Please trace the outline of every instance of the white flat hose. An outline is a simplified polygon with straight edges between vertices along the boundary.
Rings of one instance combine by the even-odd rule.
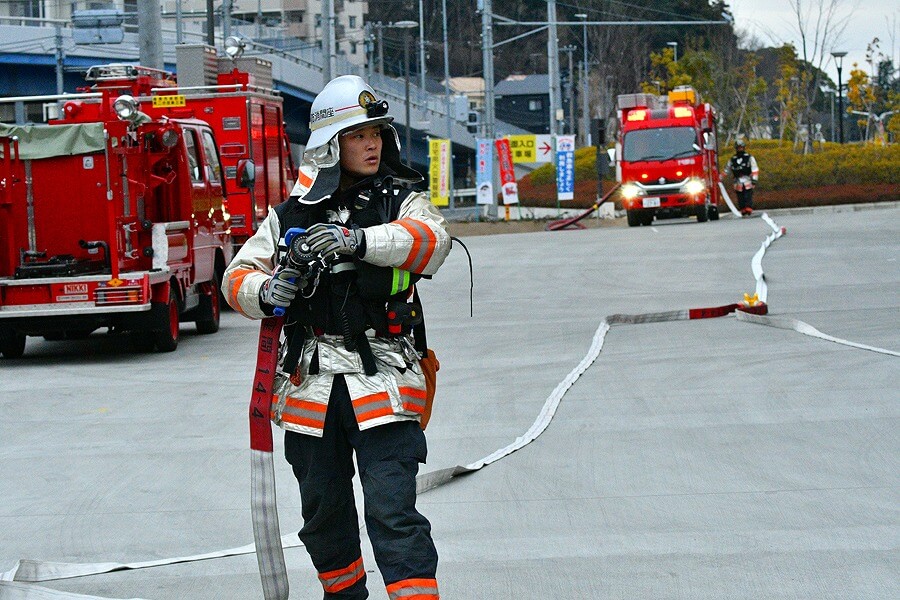
[[[757,304],[749,306],[740,304],[630,315],[614,314],[604,318],[595,332],[588,352],[575,368],[560,382],[545,401],[537,417],[528,430],[509,444],[474,462],[421,474],[417,478],[417,491],[421,494],[448,482],[457,476],[475,472],[530,444],[546,430],[554,416],[564,395],[599,356],[610,328],[615,326],[721,317],[733,313],[739,321],[785,329],[859,349],[900,357],[898,352],[851,342],[825,334],[801,321],[758,314],[766,311],[767,288],[761,260],[772,243],[787,232],[764,213],[762,218],[772,230],[752,259],[751,265],[756,284]],[[129,569],[137,569],[254,553],[255,545],[251,544],[226,550],[181,557],[130,563],[54,563],[21,559],[12,570],[0,574],[0,600],[110,600],[94,596],[77,595],[36,586],[31,583],[91,575]],[[267,547],[268,559],[260,558],[261,573],[264,584],[277,580],[280,576],[263,571],[263,564],[278,564],[278,537],[269,536],[261,547]],[[295,532],[280,537],[282,549],[302,546]],[[265,479],[268,468],[262,464],[271,461],[271,451],[268,456],[253,457],[258,463],[255,473]],[[274,597],[287,592],[286,588],[270,590]],[[257,482],[253,488],[270,489],[266,482]],[[274,499],[268,499],[265,504],[274,506]],[[274,492],[274,474],[271,486]]]
[[[741,213],[737,209],[733,203],[723,182],[720,181],[718,184],[721,192],[722,198],[725,202],[734,216],[738,217],[742,217]]]

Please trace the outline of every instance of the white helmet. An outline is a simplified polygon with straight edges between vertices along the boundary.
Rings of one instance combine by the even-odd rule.
[[[361,78],[355,75],[346,75],[330,80],[313,101],[310,113],[310,127],[311,133],[306,149],[310,151],[325,145],[336,135],[342,131],[364,125],[381,124],[390,124],[394,117],[387,116],[388,104],[385,100],[378,100],[373,89]]]
[[[315,204],[329,197],[337,189],[340,182],[339,149],[338,133],[360,127],[379,124],[383,125],[380,177],[389,176],[396,180],[410,185],[422,181],[422,175],[401,162],[399,136],[392,125],[393,117],[387,116],[388,102],[377,98],[373,89],[360,77],[353,75],[344,75],[329,81],[312,103],[310,115],[310,127],[311,133],[298,170],[298,178],[290,196],[303,204]]]

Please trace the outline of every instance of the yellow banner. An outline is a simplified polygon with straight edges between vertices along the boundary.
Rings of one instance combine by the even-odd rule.
[[[182,107],[186,106],[186,96],[179,94],[174,95],[161,95],[153,96],[152,101],[152,105],[154,108],[167,107]]]
[[[448,139],[430,139],[429,144],[429,159],[430,163],[429,174],[430,201],[436,206],[449,206],[450,143]]]
[[[509,141],[513,163],[533,163],[538,161],[536,135],[511,135],[507,137]]]

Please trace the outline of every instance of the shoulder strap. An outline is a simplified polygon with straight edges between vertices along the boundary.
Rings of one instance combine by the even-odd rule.
[[[418,292],[417,286],[415,286],[413,296],[414,302],[419,305],[423,317],[419,324],[413,327],[414,346],[417,351],[424,356],[428,348],[426,334],[424,311]]]

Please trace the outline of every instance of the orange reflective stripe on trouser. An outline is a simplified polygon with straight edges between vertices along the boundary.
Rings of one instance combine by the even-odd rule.
[[[428,225],[415,219],[405,218],[394,222],[400,225],[413,237],[413,244],[406,260],[399,268],[403,270],[407,270],[416,273],[420,273],[428,263],[434,251],[437,240],[435,235]]]
[[[319,578],[326,593],[336,593],[351,586],[362,578],[365,574],[362,557],[345,568],[319,574]]]
[[[371,419],[394,414],[390,401],[389,393],[385,391],[360,397],[352,400],[352,403],[357,419],[360,423]]]
[[[387,585],[386,589],[389,595],[390,600],[439,600],[438,588],[436,579],[406,579]]]
[[[327,409],[327,405],[300,399],[289,396],[285,398],[284,406],[281,417],[283,422],[298,425],[315,428],[320,430],[324,429],[325,419]],[[280,400],[276,395],[273,401],[273,412],[275,404]]]
[[[422,415],[425,411],[427,394],[426,390],[413,387],[401,386],[398,389],[404,410]]]

